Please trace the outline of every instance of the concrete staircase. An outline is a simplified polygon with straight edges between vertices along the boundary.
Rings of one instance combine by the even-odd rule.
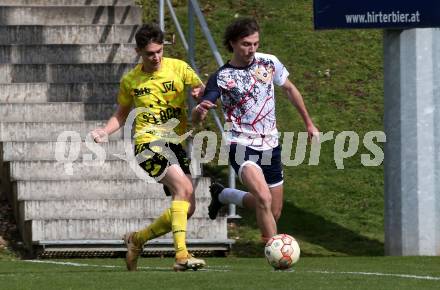
[[[118,158],[116,154],[124,154],[125,147],[121,131],[112,135],[109,142],[98,146],[104,152],[105,160],[97,160],[96,147],[90,148],[84,141],[90,130],[103,125],[114,111],[119,79],[139,61],[134,52],[134,35],[141,22],[141,10],[128,0],[0,0],[0,127],[1,193],[12,203],[23,241],[28,250],[43,250],[42,255],[58,253],[106,252],[125,251],[120,237],[126,232],[141,228],[150,222],[169,206],[170,198],[164,198],[162,185],[138,177],[142,170],[132,170],[128,163]],[[197,251],[227,251],[232,242],[227,239],[226,218],[222,217],[214,221],[209,220],[207,213],[210,180],[206,177],[195,180],[197,203],[197,211],[188,223],[188,235],[189,247]],[[173,251],[171,236],[149,242],[145,248],[145,252],[156,252]],[[61,133],[72,130],[77,139],[57,141]],[[63,163],[57,156],[62,156]]]

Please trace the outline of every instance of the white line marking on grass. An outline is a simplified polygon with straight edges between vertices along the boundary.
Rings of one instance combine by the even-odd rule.
[[[107,265],[88,264],[84,263],[66,262],[65,262],[46,260],[22,260],[25,262],[35,263],[50,264],[69,266],[78,267],[88,267],[109,268],[121,268],[125,269],[125,266]],[[222,269],[217,269],[209,266],[203,269],[199,269],[198,271],[211,272],[230,272],[230,270]],[[137,268],[139,269],[148,270],[168,270],[172,271],[170,267],[157,267],[141,266]]]
[[[69,262],[64,262],[52,261],[48,260],[46,261],[40,260],[22,260],[25,262],[35,263],[50,264],[60,265],[78,267],[93,267],[112,268],[122,268],[122,266],[110,265],[102,265],[88,264]]]
[[[312,273],[331,274],[346,274],[359,275],[380,276],[387,276],[403,278],[417,279],[424,280],[436,280],[440,281],[440,277],[428,276],[422,276],[406,274],[395,274],[387,273],[367,272],[348,272],[322,271],[305,271],[308,272]]]

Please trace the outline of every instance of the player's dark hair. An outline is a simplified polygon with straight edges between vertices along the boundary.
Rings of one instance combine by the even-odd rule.
[[[226,29],[223,38],[223,42],[224,46],[229,50],[227,51],[233,52],[233,49],[229,42],[234,42],[241,38],[251,35],[256,32],[259,32],[259,26],[255,19],[251,18],[239,18],[232,22]]]
[[[152,23],[150,24],[143,24],[138,30],[135,35],[135,37],[136,43],[138,48],[142,49],[147,45],[151,43],[163,44],[164,40],[164,34],[163,32],[157,24]]]

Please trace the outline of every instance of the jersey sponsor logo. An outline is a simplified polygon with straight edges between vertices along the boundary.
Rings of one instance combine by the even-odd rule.
[[[163,93],[166,93],[170,91],[176,91],[175,87],[174,86],[174,81],[166,81],[168,82],[163,82],[162,84],[164,88]]]
[[[159,121],[154,114],[150,113],[144,113],[143,115],[142,113],[142,118],[147,122],[151,124],[159,124]]]
[[[161,110],[160,113],[160,118],[162,122],[165,122],[173,118],[180,119],[182,111],[181,108],[168,108],[165,110]]]
[[[136,89],[133,90],[135,96],[137,97],[145,95],[150,94],[151,90],[149,88],[145,87],[144,88]]]
[[[146,113],[142,114],[142,118],[147,122],[151,124],[157,124],[164,123],[173,118],[175,118],[179,120],[182,115],[182,109],[180,108],[170,108],[172,107],[165,109],[160,109],[159,114],[157,115],[150,113]]]

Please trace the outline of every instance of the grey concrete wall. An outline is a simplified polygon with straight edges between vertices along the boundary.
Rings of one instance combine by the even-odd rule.
[[[43,220],[60,219],[92,219],[115,218],[128,219],[135,218],[155,218],[161,215],[165,209],[169,208],[171,204],[171,199],[162,197],[158,198],[149,198],[147,189],[144,198],[133,199],[131,198],[124,199],[72,200],[41,201],[27,200],[19,203],[20,212],[24,214],[23,219],[28,220],[39,219]],[[208,209],[209,199],[199,199],[193,218],[204,218],[208,217]]]
[[[440,138],[439,125],[440,91],[438,87],[440,83],[440,60],[439,56],[440,40],[440,29],[412,29],[408,30],[386,31],[384,36],[385,98],[385,130],[387,137],[387,142],[385,146],[385,251],[387,255],[440,255],[440,215],[439,158]]]
[[[86,136],[95,128],[104,126],[107,121],[85,121],[81,122],[61,123],[26,122],[10,123],[0,122],[0,142],[17,141],[56,141],[60,134],[66,131],[73,131],[79,134],[82,140],[85,140]],[[109,140],[117,140],[122,138],[122,129],[109,136]]]
[[[147,178],[146,173],[138,166],[131,168],[128,162],[120,160],[107,160],[101,164],[101,161],[74,162],[67,168],[71,168],[71,175],[69,172],[70,169],[66,169],[65,163],[53,161],[14,161],[10,163],[10,176],[12,180],[72,180],[95,179],[137,179],[138,175]]]
[[[119,82],[107,83],[18,83],[0,84],[0,103],[34,103],[57,102],[73,102],[96,103],[116,103],[116,98],[119,88]]]
[[[139,58],[135,51],[136,44],[69,44],[49,44],[43,45],[39,44],[25,45],[0,45],[0,63],[23,64],[44,64],[48,63],[52,64],[81,63],[135,63],[139,62]]]
[[[0,6],[11,6],[26,5],[39,6],[37,5],[46,6],[66,5],[83,6],[109,5],[134,5],[136,1],[132,0],[0,0]]]
[[[83,200],[90,199],[132,199],[149,197],[154,198],[164,197],[163,185],[156,183],[151,183],[138,179],[120,179],[106,180],[91,179],[87,180],[42,180],[32,181],[20,180],[13,183],[14,193],[19,201],[30,200],[75,200],[79,199]]]
[[[102,239],[121,239],[123,234],[127,232],[137,230],[151,223],[153,219],[103,219],[85,220],[65,219],[61,220],[33,220],[26,223],[31,223],[32,236],[34,240],[49,240]],[[221,218],[207,222],[206,218],[192,218],[188,221],[187,234],[187,239],[201,239],[206,238],[214,240],[224,240],[227,235],[226,230],[226,222],[225,218]],[[171,238],[170,234],[161,237],[164,238]]]
[[[136,66],[132,63],[127,64],[123,63],[118,64],[108,63],[94,63],[92,64],[0,64],[0,83],[24,83],[29,82],[33,83],[37,82],[60,83],[99,82],[105,83],[112,82],[119,82],[122,76]]]
[[[57,159],[56,154],[56,150],[64,149],[63,153],[66,154],[72,150],[77,150],[74,148],[79,148],[78,159],[83,161],[84,157],[88,159],[88,155],[93,154],[93,159],[96,159],[95,147],[91,148],[91,145],[84,142],[70,142],[72,141],[62,142],[49,141],[47,142],[7,142],[3,143],[3,161],[54,161]],[[108,142],[97,144],[95,144],[105,151],[105,158],[109,160],[117,160],[121,154],[126,153],[126,147],[123,140],[112,140]]]
[[[108,25],[103,24],[91,25],[52,25],[48,26],[42,25],[14,25],[0,26],[0,43],[13,45],[16,44],[28,45],[37,44],[54,44],[58,45],[63,44],[90,44],[107,43],[111,44],[116,43],[135,43],[134,34],[140,26],[139,23],[131,25],[122,24]]]
[[[30,200],[34,201],[55,200],[59,201],[97,199],[119,199],[164,198],[164,193],[162,184],[156,183],[151,183],[145,180],[137,179],[114,179],[110,180],[100,179],[87,179],[83,180],[44,180],[30,181],[20,180],[13,183],[14,193],[18,201]],[[194,180],[195,196],[206,200],[210,198],[208,188],[211,183],[210,179],[205,177]]]
[[[128,163],[111,154],[125,154],[125,147],[122,141],[122,129],[110,136],[110,142],[99,146],[106,152],[105,161],[87,161],[86,154],[96,158],[84,142],[66,140],[56,143],[57,139],[64,131],[71,131],[83,141],[92,129],[103,126],[114,111],[120,78],[140,61],[134,51],[134,36],[141,23],[141,8],[132,6],[133,0],[0,0],[0,161],[1,191],[7,189],[25,245],[29,247],[34,243],[43,240],[61,240],[67,243],[72,240],[118,240],[126,232],[140,229],[148,224],[170,204],[170,197],[164,197],[163,186],[147,176],[139,166],[130,167]],[[221,217],[212,222],[207,215],[207,207],[210,201],[209,192],[210,178],[202,178],[194,181],[198,208],[188,224],[187,239],[218,241],[224,242],[227,238],[226,217]],[[78,156],[67,162],[58,162],[55,153],[60,144],[66,146],[63,157],[78,149]],[[171,239],[170,233],[164,238]]]
[[[98,104],[66,103],[48,103],[44,104],[0,104],[0,122],[77,122],[85,120],[105,120],[110,118],[116,110],[117,106],[116,104]]]
[[[142,19],[142,13],[141,9],[133,6],[27,6],[0,6],[0,25],[74,25],[107,24],[129,24],[131,25],[140,24]]]

